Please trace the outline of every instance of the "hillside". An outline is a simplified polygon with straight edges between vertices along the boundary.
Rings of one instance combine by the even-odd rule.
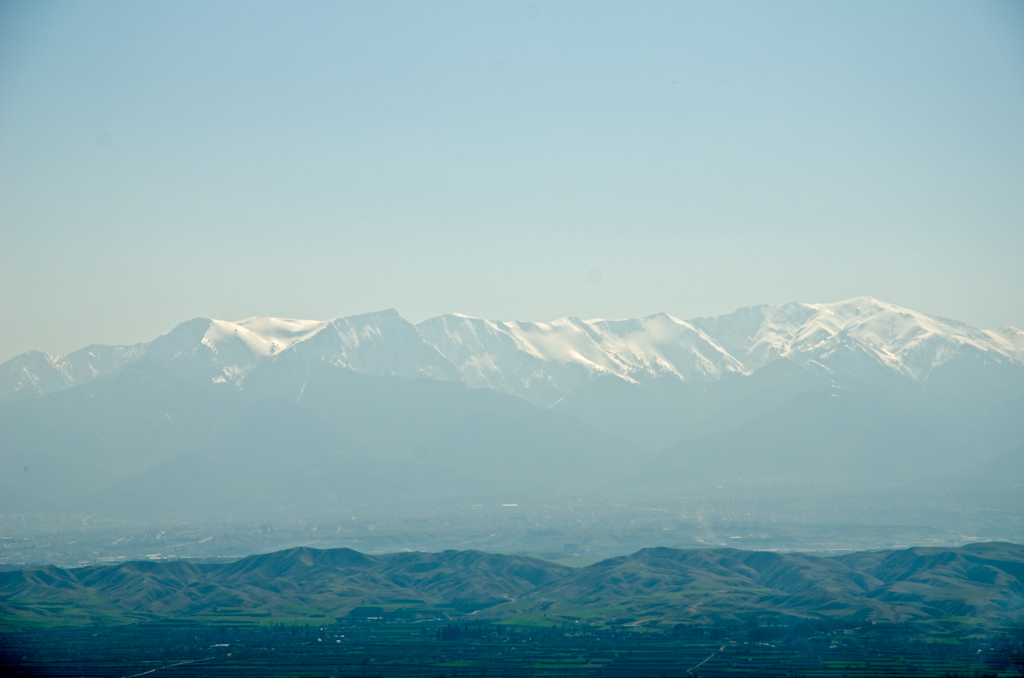
[[[646,625],[654,627],[685,623],[712,624],[726,620],[774,623],[818,619],[864,622],[964,623],[1000,626],[1018,624],[1024,617],[1024,547],[1005,543],[988,543],[948,549],[918,548],[827,557],[727,549],[646,549],[575,570],[537,559],[464,551],[369,556],[347,549],[321,550],[302,548],[249,557],[227,564],[196,564],[185,562],[139,562],[71,569],[44,567],[0,573],[0,609],[8,624],[65,623],[80,619],[129,621],[162,618],[192,618],[197,620],[303,618],[318,624],[345,616],[374,615],[397,619],[457,618],[466,613],[522,624],[574,621],[600,625]]]

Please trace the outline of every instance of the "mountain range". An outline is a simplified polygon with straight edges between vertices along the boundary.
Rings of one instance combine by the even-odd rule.
[[[127,346],[90,346],[62,357],[32,351],[0,364],[0,512],[79,511],[113,516],[168,515],[339,509],[360,503],[383,506],[447,496],[458,501],[574,496],[597,492],[642,497],[723,491],[744,494],[859,493],[943,495],[961,502],[1020,507],[1024,474],[1024,332],[1011,327],[985,331],[864,297],[837,303],[751,307],[724,316],[683,321],[664,314],[618,321],[567,318],[547,323],[499,322],[449,314],[410,324],[392,310],[328,321],[251,318],[235,322],[195,318],[148,342]]]
[[[64,357],[29,351],[0,365],[0,400],[36,396],[80,385],[144,359],[176,364],[215,383],[232,383],[244,388],[248,376],[259,366],[277,362],[325,363],[366,374],[459,381],[473,388],[484,387],[525,398],[536,405],[551,406],[588,382],[607,375],[634,384],[665,378],[686,382],[713,382],[729,375],[748,376],[773,362],[783,359],[836,376],[902,376],[921,383],[940,367],[970,358],[1024,367],[1024,331],[1011,327],[983,331],[959,322],[928,316],[867,297],[829,304],[794,304],[745,308],[724,316],[683,321],[665,314],[619,321],[565,318],[551,322],[503,322],[446,314],[412,325],[392,310],[326,321],[254,317],[235,322],[196,318],[151,341],[130,346],[91,345]]]
[[[218,564],[146,561],[68,569],[47,566],[0,573],[0,615],[10,623],[129,621],[168,618],[242,622],[280,618],[323,624],[345,617],[372,616],[394,619],[430,619],[476,615],[518,623],[586,622],[592,624],[667,626],[681,623],[716,624],[726,621],[790,622],[806,619],[832,619],[863,624],[877,622],[1016,626],[1024,616],[1024,547],[1006,543],[985,543],[956,548],[922,548],[854,553],[837,557],[731,549],[690,549],[650,548],[576,569],[523,556],[486,554],[478,551],[411,552],[372,556],[348,549],[321,550],[302,547]]]

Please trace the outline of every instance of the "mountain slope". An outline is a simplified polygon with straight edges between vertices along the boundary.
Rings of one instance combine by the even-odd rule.
[[[750,372],[781,357],[802,363],[814,361],[837,374],[863,374],[878,370],[888,370],[919,380],[926,379],[934,368],[965,352],[984,353],[994,360],[1024,364],[1024,332],[1010,327],[995,331],[980,330],[960,322],[926,315],[867,297],[862,297],[836,303],[820,304],[792,303],[777,307],[763,306],[741,309],[731,314],[714,318],[700,318],[690,322],[719,343]]]
[[[903,417],[887,403],[855,393],[838,390],[811,391],[793,399],[777,409],[728,430],[677,443],[655,457],[637,483],[644,487],[678,488],[696,492],[711,486],[776,488],[777,492],[790,492],[801,486],[824,488],[850,493],[886,488],[895,493],[922,488],[973,466],[982,450],[964,446],[927,426],[912,426],[911,417]]]
[[[581,620],[596,624],[646,623],[652,626],[729,621],[769,621],[831,618],[851,622],[945,622],[951,617],[974,618],[994,626],[1013,626],[1024,618],[1024,547],[1003,542],[952,548],[929,548],[857,553],[832,558],[730,549],[649,549],[575,570],[532,558],[461,551],[367,555],[347,549],[323,550],[300,548],[244,558],[229,564],[195,564],[183,562],[138,562],[66,570],[50,566],[0,573],[0,612],[9,619],[32,621],[75,619],[169,617],[216,618],[228,614],[243,618],[263,615],[302,616],[328,622],[337,617],[370,613],[413,618],[433,618],[483,610],[488,618],[522,619],[523,615],[545,615],[550,621]]]
[[[369,374],[446,379],[457,378],[454,369],[433,349],[421,340],[414,327],[392,310],[329,321],[318,321],[255,317],[235,322],[197,318],[183,323],[151,341],[130,346],[91,346],[63,357],[32,352],[18,356],[0,366],[0,401],[42,395],[87,383],[140,360],[147,359],[172,368],[180,375],[204,381],[239,384],[257,366],[274,361],[283,355],[299,355],[303,362],[322,361]]]
[[[473,387],[487,387],[521,396],[538,404],[549,405],[593,378],[612,375],[631,382],[667,376],[684,381],[717,379],[724,372],[739,372],[742,366],[713,341],[684,321],[661,314],[634,320],[613,321],[566,318],[548,323],[500,322],[450,315],[427,319],[416,326],[421,335],[455,366],[464,382]]]
[[[665,379],[708,384],[728,375],[749,374],[779,359],[824,370],[834,378],[885,379],[896,377],[925,382],[936,368],[963,355],[981,356],[994,364],[1024,366],[1024,332],[1012,327],[983,331],[959,322],[933,317],[865,297],[834,303],[750,307],[724,316],[683,321],[664,314],[619,321],[566,318],[546,323],[493,321],[447,314],[412,325],[391,310],[328,321],[291,320],[256,317],[234,322],[196,318],[151,341],[128,347],[91,346],[64,357],[30,352],[0,364],[0,400],[41,395],[82,384],[145,357],[193,370],[195,377],[242,384],[253,367],[297,355],[296,366],[319,360],[367,374],[458,380],[472,387],[485,387],[523,397],[538,405],[549,406],[592,380],[611,375],[631,383]]]
[[[45,599],[52,605],[86,606],[92,612],[117,612],[135,615],[178,616],[216,615],[228,608],[236,612],[285,614],[296,608],[306,611],[317,610],[334,618],[363,606],[412,602],[418,606],[453,605],[477,609],[514,599],[572,572],[569,568],[526,557],[493,555],[475,551],[431,553],[403,553],[380,556],[365,555],[348,549],[321,550],[300,548],[250,557],[225,565],[137,562],[68,570],[51,567],[0,573],[3,614],[23,614],[33,609],[31,599]]]
[[[195,380],[147,358],[85,385],[35,399],[0,403],[0,469],[0,511],[78,511],[119,518],[265,516],[426,501],[441,496],[475,498],[490,492],[514,492],[521,497],[581,490],[609,482],[626,466],[641,466],[638,448],[596,432],[572,418],[539,409],[518,398],[490,391],[471,390],[456,382],[367,375],[326,363],[312,363],[295,395],[268,375],[264,393],[254,396],[230,384]],[[269,362],[249,374],[256,380],[277,365]]]
[[[181,324],[154,340],[128,347],[89,347],[65,357],[28,353],[0,365],[0,511],[93,510],[105,515],[175,514],[238,515],[260,511],[338,509],[367,502],[424,501],[441,496],[469,499],[493,491],[551,499],[584,492],[677,497],[679,487],[705,497],[720,485],[742,491],[784,481],[793,493],[867,489],[893,495],[937,481],[972,507],[997,496],[1005,506],[1017,502],[1015,488],[1001,481],[1000,468],[1014,468],[1024,430],[1024,334],[1012,328],[987,332],[862,297],[834,304],[801,304],[743,309],[727,316],[685,322],[663,314],[623,321],[564,319],[548,323],[500,322],[443,315],[413,326],[391,310],[323,322],[252,317],[235,323],[199,318]],[[1000,480],[998,494],[983,491],[995,479]]]
[[[606,560],[575,572],[533,593],[517,607],[519,611],[542,608],[550,615],[610,620],[614,617],[655,621],[713,623],[726,619],[750,619],[777,620],[781,617],[829,617],[851,621],[926,622],[953,616],[974,617],[996,624],[1012,624],[1024,615],[1023,546],[994,543],[952,548],[917,548],[897,551],[863,552],[833,558],[728,549],[644,549],[630,556]]]

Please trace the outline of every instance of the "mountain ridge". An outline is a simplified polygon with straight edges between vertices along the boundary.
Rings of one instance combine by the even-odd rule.
[[[728,316],[684,322],[663,314],[625,321],[496,322],[449,315],[411,325],[393,309],[325,322],[253,318],[233,323],[203,319],[188,321],[148,343],[129,347],[88,347],[66,363],[36,353],[0,366],[9,396],[0,406],[0,508],[7,512],[83,511],[111,517],[173,515],[267,515],[385,504],[405,507],[442,498],[475,503],[488,492],[559,503],[571,495],[641,498],[759,496],[764,501],[805,494],[825,510],[832,498],[867,492],[889,501],[934,496],[933,483],[948,489],[944,496],[965,506],[1015,510],[1023,498],[1001,469],[1017,467],[1024,427],[1024,364],[1017,361],[1011,332],[995,335],[865,298],[834,304],[751,307]]]
[[[984,331],[956,321],[929,316],[864,296],[836,303],[746,307],[727,315],[684,321],[663,313],[627,320],[584,320],[568,317],[549,322],[493,321],[456,314],[440,315],[412,325],[393,309],[324,321],[252,317],[233,322],[202,318],[186,321],[153,340],[129,346],[89,346],[62,357],[31,351],[0,364],[0,401],[61,391],[113,372],[145,356],[168,362],[187,363],[198,378],[241,386],[255,367],[293,353],[305,362],[323,362],[369,374],[461,381],[471,387],[485,387],[522,397],[541,406],[553,405],[581,386],[605,375],[633,383],[669,378],[685,382],[712,382],[730,374],[746,376],[781,358],[840,377],[870,371],[917,381],[927,380],[934,368],[968,352],[999,362],[1024,366],[1024,331],[1011,327]]]
[[[125,621],[165,618],[215,619],[226,613],[235,617],[298,614],[321,622],[368,613],[403,619],[451,618],[481,612],[488,617],[515,622],[541,613],[550,620],[615,625],[635,622],[651,626],[745,620],[830,619],[858,623],[887,622],[947,625],[951,618],[973,618],[989,626],[1015,625],[1024,617],[1024,546],[994,542],[947,548],[930,547],[858,552],[832,557],[727,548],[649,548],[576,569],[533,558],[476,551],[410,552],[370,555],[351,550],[298,547],[221,564],[141,561],[67,569],[44,566],[0,573],[0,610],[7,619],[25,622],[118,618]]]

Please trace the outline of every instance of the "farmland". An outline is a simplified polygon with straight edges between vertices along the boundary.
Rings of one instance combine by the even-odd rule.
[[[546,626],[519,626],[485,620],[457,622],[440,620],[413,623],[364,618],[317,627],[304,624],[206,623],[182,620],[119,625],[24,629],[0,635],[4,663],[12,675],[51,676],[131,676],[152,672],[159,676],[335,676],[339,677],[504,676],[787,676],[844,677],[889,675],[952,676],[1019,675],[1024,668],[1024,633],[1014,628],[976,633],[972,627],[950,621],[947,631],[923,633],[909,625],[816,623],[771,627],[742,624],[717,626],[683,625],[654,633],[634,628],[600,628],[564,623]]]

